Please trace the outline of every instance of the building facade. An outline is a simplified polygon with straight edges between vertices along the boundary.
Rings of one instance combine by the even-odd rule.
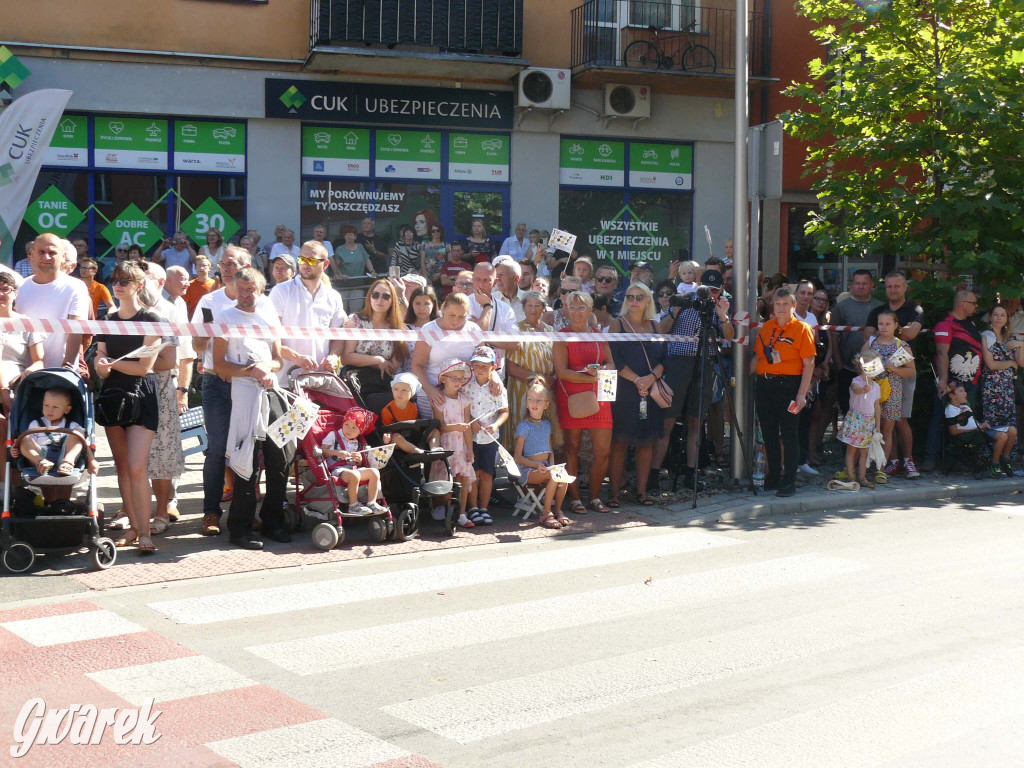
[[[14,94],[54,87],[74,91],[33,196],[70,207],[67,234],[87,238],[92,254],[110,256],[115,245],[137,242],[149,252],[179,225],[201,244],[210,226],[228,235],[259,228],[267,245],[277,223],[294,229],[300,242],[322,223],[332,240],[369,215],[378,233],[393,240],[404,223],[423,234],[436,221],[449,241],[465,237],[477,217],[497,244],[521,221],[539,229],[560,228],[578,235],[577,250],[628,267],[633,260],[649,260],[662,272],[677,251],[702,260],[710,254],[705,229],[718,256],[733,227],[733,6],[726,2],[637,2],[621,0],[485,0],[472,8],[460,0],[265,0],[172,0],[127,13],[115,0],[52,0],[42,12],[24,5],[6,11],[3,41],[31,72]],[[758,0],[750,11],[752,122],[761,122],[762,104],[778,86],[771,77],[772,9]],[[766,212],[766,235],[784,251],[780,209]],[[18,249],[49,219],[29,216],[17,236]],[[765,248],[765,270],[777,268],[779,254]]]

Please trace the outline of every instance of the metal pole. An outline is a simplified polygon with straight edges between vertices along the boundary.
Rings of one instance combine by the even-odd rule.
[[[747,203],[747,135],[749,123],[748,114],[748,0],[736,0],[735,33],[735,90],[734,219],[733,241],[734,245],[734,311],[742,314],[748,311],[753,321],[756,296],[751,297],[748,288],[750,281],[748,252]],[[753,431],[746,427],[751,423],[750,382],[748,363],[751,347],[738,342],[732,347],[735,388],[735,419],[741,428],[750,448],[753,443]],[[749,471],[744,462],[744,452],[734,428],[731,443],[732,472],[734,480],[746,477]],[[742,341],[749,333],[749,327],[739,326],[737,339]],[[746,455],[752,456],[752,451],[747,450]]]

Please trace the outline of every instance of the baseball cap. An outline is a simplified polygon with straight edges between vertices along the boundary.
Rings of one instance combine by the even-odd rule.
[[[487,346],[479,346],[474,352],[471,362],[485,362],[491,365],[496,365],[496,356],[494,350]]]
[[[649,262],[645,261],[638,261],[634,263],[632,268],[638,270],[644,270],[648,271],[653,272],[653,269]]]
[[[289,267],[294,271],[297,271],[297,266],[295,258],[292,254],[288,253],[281,253],[276,256],[272,261],[280,260],[284,260]]]
[[[708,269],[703,273],[701,280],[701,284],[712,288],[719,289],[723,289],[723,278],[721,272],[715,269]]]

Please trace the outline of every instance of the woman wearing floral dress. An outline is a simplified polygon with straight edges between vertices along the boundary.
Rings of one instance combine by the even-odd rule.
[[[881,429],[887,462],[897,458],[894,438],[895,426],[901,419],[903,385],[903,379],[916,375],[916,369],[912,354],[910,360],[902,365],[896,366],[890,359],[900,347],[906,347],[910,351],[908,345],[897,337],[900,330],[896,314],[892,310],[884,309],[878,315],[877,327],[878,335],[870,338],[867,347],[876,351],[884,362],[890,387],[889,397],[881,404]],[[884,484],[888,482],[888,476],[881,467],[877,467],[874,482]]]
[[[353,371],[364,396],[375,393],[390,394],[390,383],[406,356],[407,350],[405,343],[378,339],[345,340],[342,355],[342,365]],[[362,311],[349,317],[345,325],[352,328],[389,330],[404,330],[405,326],[399,306],[397,291],[389,280],[379,278],[371,286],[367,293]]]
[[[989,311],[990,330],[982,332],[984,368],[982,374],[982,422],[987,423],[989,432],[1004,431],[1009,432],[1005,447],[1005,456],[992,456],[992,464],[1000,464],[1003,475],[1012,477],[1013,471],[1008,459],[1016,438],[1016,412],[1014,382],[1017,369],[1024,363],[1024,342],[1011,340],[1008,325],[1008,311],[1001,305],[997,305]]]
[[[552,390],[555,382],[552,355],[552,345],[550,341],[520,344],[518,349],[508,354],[506,359],[509,377],[508,382],[508,401],[510,406],[508,418],[503,434],[503,443],[509,452],[514,452],[517,426],[527,416],[526,397],[529,378],[538,375],[545,377],[546,386]],[[523,305],[526,318],[517,325],[522,333],[552,333],[553,327],[542,322],[541,317],[546,309],[546,302],[542,294],[532,290],[524,296]],[[548,416],[553,422],[558,419],[552,408]]]
[[[442,267],[447,260],[448,246],[445,241],[443,228],[438,224],[430,225],[428,240],[422,243],[421,251],[424,267],[424,276],[428,279],[428,284],[436,290],[440,290],[440,279]]]

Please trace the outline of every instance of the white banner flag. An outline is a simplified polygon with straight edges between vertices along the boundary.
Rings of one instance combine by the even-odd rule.
[[[49,89],[31,92],[14,100],[0,115],[0,242],[0,261],[9,261],[15,238],[27,208],[44,157],[72,92],[67,90]]]

